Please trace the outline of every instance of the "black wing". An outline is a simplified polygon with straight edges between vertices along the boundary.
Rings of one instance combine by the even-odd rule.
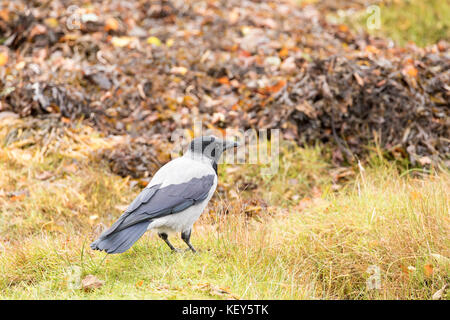
[[[99,238],[103,238],[136,224],[179,212],[202,200],[206,199],[214,183],[215,175],[207,175],[200,178],[194,178],[187,182],[179,184],[174,184],[161,188],[157,185],[144,189],[130,205],[118,220],[107,230]]]

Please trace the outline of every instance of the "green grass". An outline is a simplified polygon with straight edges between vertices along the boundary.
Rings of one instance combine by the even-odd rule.
[[[0,148],[0,251],[0,299],[182,299],[187,298],[234,299],[428,299],[448,282],[450,273],[449,212],[449,173],[443,170],[421,178],[403,174],[397,165],[386,161],[375,153],[362,170],[356,166],[339,170],[331,165],[328,149],[319,146],[302,148],[283,142],[279,172],[273,176],[260,176],[261,167],[254,165],[223,165],[220,169],[220,187],[208,209],[194,227],[192,241],[200,253],[174,253],[154,234],[145,235],[126,254],[108,255],[89,249],[89,244],[105,226],[109,226],[121,213],[121,206],[128,204],[141,190],[137,187],[130,188],[128,180],[111,174],[105,165],[88,155],[100,146],[108,145],[107,138],[102,144],[94,131],[81,128],[77,133],[79,139],[52,148],[43,156],[37,156],[41,146],[37,143],[21,147],[6,145]],[[80,267],[82,277],[91,274],[104,281],[103,287],[88,292],[70,288],[70,268]],[[369,266],[379,266],[381,286],[380,290],[369,290],[366,285]],[[86,155],[77,158],[77,169],[73,171],[73,155],[81,143]],[[44,170],[54,173],[54,177],[43,181],[36,177]],[[8,192],[28,189],[28,194],[14,198]],[[178,237],[171,240],[177,247],[186,248]],[[1,141],[7,130],[0,130]]]
[[[425,1],[417,0],[399,0],[397,1],[382,1],[373,4],[379,5],[380,11],[381,25],[380,29],[371,30],[367,28],[367,20],[370,15],[364,9],[355,13],[338,18],[338,21],[345,23],[357,30],[364,30],[372,34],[393,39],[397,43],[402,46],[406,45],[409,42],[413,42],[419,46],[423,47],[428,45],[437,43],[441,40],[450,41],[450,1],[430,0]]]

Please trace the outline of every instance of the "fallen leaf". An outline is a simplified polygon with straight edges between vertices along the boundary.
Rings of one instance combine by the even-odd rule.
[[[13,202],[16,201],[20,201],[24,199],[25,197],[29,196],[29,191],[26,189],[22,189],[24,190],[20,190],[8,193],[7,196],[11,199],[9,200]]]
[[[73,174],[77,172],[78,171],[78,167],[75,163],[71,163],[71,164],[64,166],[64,171],[67,173],[71,173]]]
[[[354,72],[353,74],[357,82],[361,87],[364,86],[364,82],[362,78],[360,77],[358,73]]]
[[[21,195],[14,196],[13,195],[10,199],[11,202],[19,201],[23,200],[26,196],[25,194],[19,194]]]
[[[99,279],[93,275],[88,275],[83,279],[82,280],[82,287],[84,291],[91,291],[99,288],[103,286],[105,282]]]
[[[250,205],[245,208],[245,212],[248,214],[252,215],[253,214],[258,214],[262,209],[262,207],[258,206],[254,206]]]
[[[411,191],[410,194],[410,198],[413,200],[417,200],[421,198],[421,197],[420,193],[415,191]]]
[[[1,9],[0,12],[0,18],[4,20],[6,22],[10,21],[9,20],[9,11],[5,8],[6,9]]]
[[[433,162],[432,161],[429,157],[425,156],[424,157],[420,157],[418,160],[418,161],[422,166],[429,165]]]
[[[71,122],[71,120],[69,118],[63,117],[62,116],[61,120],[63,123],[70,124]]]
[[[44,20],[45,24],[52,28],[56,28],[59,24],[57,19],[55,18],[48,18]]]
[[[175,40],[171,38],[167,40],[165,44],[169,49],[175,42]]]
[[[205,284],[200,284],[193,286],[194,289],[198,289],[206,291],[209,291],[209,294],[222,296],[226,295],[233,299],[237,300],[240,298],[233,294],[232,295],[230,288],[228,287],[218,287],[210,283],[203,283]]]
[[[339,31],[344,32],[348,32],[349,30],[348,26],[347,26],[343,24],[342,24],[338,26]]]
[[[6,119],[11,120],[19,118],[19,115],[13,112],[7,111],[2,111],[4,112],[0,112],[0,120]]]
[[[78,39],[79,37],[80,36],[76,33],[69,33],[65,34],[60,40],[63,41],[73,41]]]
[[[2,66],[6,65],[6,64],[8,61],[8,56],[6,52],[0,52],[0,66]]]
[[[306,116],[312,119],[318,118],[317,117],[317,113],[313,106],[311,106],[311,105],[308,101],[304,100],[299,104],[296,105],[295,108],[297,110],[304,113]]]
[[[41,35],[47,33],[47,27],[41,24],[37,24],[31,29],[30,34],[30,38],[32,38],[36,36],[37,35]]]
[[[431,277],[433,274],[433,265],[429,264],[428,264],[424,266],[424,273],[426,277]]]
[[[64,228],[60,225],[55,223],[54,221],[52,221],[45,223],[41,228],[41,229],[52,232],[58,232],[62,233],[64,232]]]
[[[38,174],[36,174],[35,178],[39,180],[46,180],[52,177],[53,175],[53,173],[49,171],[44,171]]]
[[[148,44],[151,44],[157,46],[161,46],[161,42],[159,38],[152,36],[148,38],[146,39],[148,40],[146,40]]]
[[[318,186],[314,186],[312,190],[312,194],[314,198],[320,198],[322,196],[322,192],[320,188]]]
[[[379,50],[375,47],[371,45],[367,45],[365,49],[366,52],[372,53],[376,54],[379,53]]]
[[[218,81],[218,82],[222,84],[229,85],[230,83],[229,79],[227,79],[229,78],[225,76],[223,77],[222,77],[216,80]]]
[[[414,78],[416,78],[418,74],[418,71],[414,66],[410,65],[409,65],[404,68],[404,72],[408,75]]]
[[[275,85],[267,87],[266,90],[271,93],[276,93],[280,91],[281,89],[285,87],[286,83],[286,81],[284,80],[279,80]]]
[[[287,72],[291,72],[295,70],[296,70],[297,67],[295,62],[295,58],[293,57],[288,57],[288,58],[284,60],[280,67],[281,70]]]
[[[303,211],[305,208],[309,207],[312,203],[312,199],[308,197],[306,197],[302,199],[295,208],[299,211]]]
[[[409,269],[409,268],[402,264],[403,265],[400,265],[401,270],[403,274],[407,277],[409,277],[410,274],[412,270]]]
[[[126,210],[128,207],[128,205],[116,205],[115,208],[120,211],[122,212]]]
[[[284,48],[281,49],[279,53],[279,57],[281,58],[285,58],[289,55],[289,51],[288,49],[284,47]]]
[[[111,42],[114,46],[119,47],[125,47],[129,45],[137,39],[133,37],[121,36],[123,37],[112,37]]]
[[[105,27],[105,31],[117,31],[119,27],[119,25],[118,21],[114,18],[109,18],[106,20]]]
[[[143,188],[144,188],[148,185],[149,181],[150,180],[143,179],[139,179],[138,181],[138,185]]]
[[[281,59],[279,57],[275,56],[269,56],[271,57],[267,57],[264,61],[265,64],[271,66],[276,67],[280,66],[281,62]]]
[[[22,61],[18,62],[15,66],[16,70],[21,70],[26,66],[26,62],[25,61]]]
[[[180,66],[176,66],[178,67],[172,67],[170,71],[173,74],[178,74],[185,75],[187,73],[188,69],[184,67]]]
[[[238,8],[234,8],[229,14],[228,16],[228,20],[230,24],[235,24],[239,19],[239,10]]]

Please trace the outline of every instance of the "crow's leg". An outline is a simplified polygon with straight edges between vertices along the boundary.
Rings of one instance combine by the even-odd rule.
[[[193,229],[189,229],[189,230],[184,231],[181,233],[181,237],[183,241],[187,244],[190,250],[195,253],[197,252],[190,242],[191,230]]]
[[[172,245],[168,239],[168,235],[165,233],[158,233],[158,236],[165,241],[168,246],[169,246],[172,251],[177,252],[178,250]]]

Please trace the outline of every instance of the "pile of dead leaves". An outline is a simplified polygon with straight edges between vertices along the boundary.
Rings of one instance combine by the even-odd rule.
[[[369,143],[375,142],[395,158],[408,158],[415,165],[427,165],[449,158],[450,152],[450,52],[448,44],[443,42],[424,49],[411,45],[405,48],[397,48],[390,41],[352,33],[345,25],[331,25],[324,20],[321,6],[299,5],[294,1],[222,1],[214,0],[192,1],[129,1],[124,5],[111,0],[67,7],[66,2],[58,0],[44,4],[39,1],[2,1],[0,13],[0,111],[11,111],[23,117],[55,114],[68,120],[81,119],[105,134],[129,136],[132,142],[139,138],[145,141],[168,141],[174,130],[191,128],[195,118],[202,120],[204,128],[282,129],[284,138],[300,143],[331,142],[336,148],[336,161],[351,160],[364,154]],[[154,145],[147,143],[131,143],[118,150],[105,154],[114,171],[122,175],[145,176],[157,164]]]

